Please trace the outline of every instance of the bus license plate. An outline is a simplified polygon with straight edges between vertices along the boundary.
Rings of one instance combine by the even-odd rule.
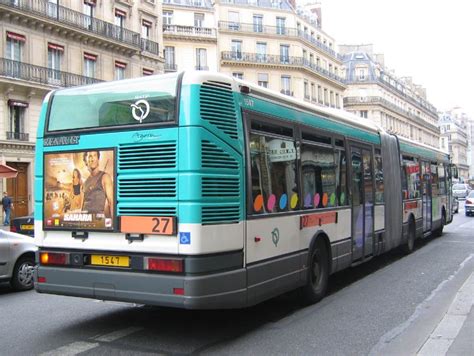
[[[130,258],[127,256],[121,256],[101,255],[92,255],[91,258],[91,265],[109,266],[118,267],[129,267],[130,265]]]

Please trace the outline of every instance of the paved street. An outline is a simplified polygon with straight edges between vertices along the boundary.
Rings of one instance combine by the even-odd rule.
[[[361,266],[339,273],[331,278],[330,295],[318,304],[307,307],[300,305],[294,295],[287,295],[248,309],[227,311],[188,311],[147,307],[38,294],[34,291],[15,293],[6,286],[0,286],[1,333],[0,334],[1,355],[70,355],[83,353],[98,355],[183,354],[282,354],[301,355],[306,354],[329,355],[434,355],[438,354],[459,355],[474,354],[473,276],[474,266],[474,217],[465,217],[462,203],[460,212],[441,238],[422,240],[415,252],[408,256],[395,252],[377,258]]]

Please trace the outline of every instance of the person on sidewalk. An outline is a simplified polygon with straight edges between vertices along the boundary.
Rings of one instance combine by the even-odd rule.
[[[4,219],[4,226],[9,226],[10,224],[10,219],[11,211],[13,208],[13,204],[11,198],[9,197],[7,192],[4,192],[4,195],[2,199],[2,205],[5,216]]]

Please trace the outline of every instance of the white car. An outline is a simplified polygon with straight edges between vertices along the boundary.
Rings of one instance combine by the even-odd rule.
[[[461,183],[457,183],[452,186],[453,197],[462,198],[466,198],[467,196],[471,191],[471,190],[468,184]]]
[[[37,248],[31,237],[3,230],[0,230],[0,282],[9,282],[14,289],[19,290],[27,290],[33,288],[33,272],[35,264],[35,255]]]
[[[471,191],[467,197],[466,196],[465,207],[465,214],[466,216],[473,215],[474,213],[474,191]]]

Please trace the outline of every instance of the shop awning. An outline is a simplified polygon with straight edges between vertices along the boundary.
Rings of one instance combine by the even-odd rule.
[[[0,164],[0,178],[16,178],[18,172],[17,171],[17,170],[5,164]]]

